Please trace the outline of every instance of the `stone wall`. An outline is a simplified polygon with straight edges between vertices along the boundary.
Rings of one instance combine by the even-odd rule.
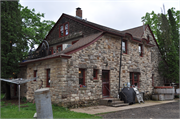
[[[72,92],[70,101],[86,100],[103,98],[102,97],[102,79],[101,81],[102,70],[109,70],[110,72],[110,95],[112,96],[116,96],[117,98],[117,91],[119,71],[119,67],[120,49],[119,45],[121,40],[118,38],[107,36],[102,36],[98,41],[87,47],[83,49],[72,54],[72,58],[68,60],[68,65],[69,65],[68,69],[68,73],[70,77],[67,78],[67,82],[71,85],[71,88],[69,88],[70,92]],[[85,70],[85,84],[88,88],[80,88],[79,85],[79,68],[84,68]],[[93,79],[93,69],[98,69],[98,74],[97,79]]]
[[[40,88],[46,88],[46,70],[50,69],[51,80],[50,89],[52,97],[51,98],[52,102],[63,106],[72,107],[83,106],[81,105],[91,104],[93,105],[98,103],[99,99],[103,97],[102,94],[102,82],[101,78],[102,74],[102,70],[109,70],[110,74],[110,97],[117,97],[119,78],[120,49],[121,43],[121,38],[106,34],[100,38],[100,39],[89,46],[83,49],[71,54],[73,58],[67,59],[59,58],[46,60],[33,63],[27,65],[27,78],[32,78],[34,70],[38,70],[37,74],[40,78],[36,81],[32,81],[27,84],[27,93],[26,97],[29,101],[33,101],[34,97],[34,91]],[[139,76],[140,84],[139,90],[142,92],[147,91],[152,92],[152,74],[154,74],[154,78],[157,85],[161,85],[162,82],[158,72],[158,60],[160,60],[158,51],[157,46],[153,47],[150,47],[144,44],[143,45],[143,57],[139,56],[138,48],[139,44],[130,40],[128,37],[126,37],[128,46],[128,53],[122,55],[121,81],[120,87],[122,88],[124,83],[130,82],[130,72],[137,71],[140,73],[140,78]],[[85,85],[88,87],[79,88],[79,68],[85,69]],[[98,69],[98,74],[97,79],[93,79],[93,69]],[[150,37],[152,45],[154,43],[151,36]],[[90,100],[94,103],[89,103],[88,100]]]
[[[26,97],[28,101],[33,101],[34,99],[34,91],[41,88],[47,88],[46,83],[47,85],[47,77],[46,79],[47,73],[47,69],[50,69],[50,79],[51,81],[50,86],[51,98],[52,102],[56,103],[61,102],[62,98],[62,92],[66,90],[63,89],[63,87],[66,87],[67,67],[67,59],[60,58],[57,58],[53,59],[47,60],[36,62],[37,63],[32,63],[27,65],[27,77],[29,78],[33,78],[34,74],[34,70],[37,70],[37,76],[39,77],[36,81],[32,81],[27,83],[27,93]]]

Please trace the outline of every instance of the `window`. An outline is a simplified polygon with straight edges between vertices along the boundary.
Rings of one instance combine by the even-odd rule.
[[[60,27],[60,36],[64,36],[64,29],[63,25],[61,26]]]
[[[142,58],[143,54],[142,44],[139,44],[139,54]]]
[[[53,48],[52,46],[49,50],[49,55],[53,54]]]
[[[139,73],[130,72],[130,84],[131,86],[134,85],[139,87]]]
[[[59,29],[60,29],[60,32],[59,35],[60,33],[59,37],[65,36],[69,34],[69,25],[70,24],[66,23],[62,25],[61,25]]]
[[[149,35],[147,35],[148,42],[149,44]]]
[[[47,79],[46,87],[50,87],[50,69],[47,69],[46,79]]]
[[[58,45],[57,48],[57,53],[61,51],[62,51],[62,45]]]
[[[81,87],[85,87],[85,69],[79,69],[79,86]]]
[[[72,41],[72,44],[75,44],[78,40],[74,41]]]
[[[96,79],[97,79],[98,70],[97,69],[93,69],[93,78]]]
[[[68,35],[68,24],[65,24],[65,35]]]
[[[127,54],[127,41],[123,40],[122,43],[122,50],[124,54]]]
[[[37,77],[37,70],[34,70],[34,78]],[[37,79],[33,80],[36,81],[36,80]]]

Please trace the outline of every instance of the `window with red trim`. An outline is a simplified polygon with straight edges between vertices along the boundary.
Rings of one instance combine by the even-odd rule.
[[[59,32],[60,30],[59,34],[59,37],[61,37],[65,36],[69,34],[69,25],[70,24],[66,23],[64,24],[59,27]]]
[[[97,69],[93,69],[93,78],[96,79],[97,79],[98,70]]]
[[[47,69],[46,72],[46,79],[47,83],[46,81],[46,87],[50,87],[50,69]]]
[[[58,45],[57,48],[57,52],[63,51],[62,50],[62,45]]]
[[[34,70],[34,78],[37,77],[37,70]],[[33,80],[36,81],[36,80],[37,79]]]
[[[142,58],[143,54],[143,51],[142,44],[139,44],[139,54]]]
[[[85,85],[85,69],[79,69],[79,83],[80,87],[84,87]]]
[[[131,86],[134,85],[139,87],[140,86],[139,83],[139,73],[130,72],[130,82]]]
[[[52,46],[49,50],[50,55],[53,54],[53,48]]]
[[[72,41],[72,44],[75,44],[78,40],[74,41]]]
[[[122,50],[124,54],[127,54],[127,41],[123,40],[122,43]]]

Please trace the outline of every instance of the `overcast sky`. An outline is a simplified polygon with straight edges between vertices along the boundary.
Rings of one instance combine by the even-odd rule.
[[[75,16],[76,8],[79,7],[82,9],[83,13],[83,19],[87,18],[87,20],[95,23],[99,24],[119,30],[124,30],[142,25],[141,19],[142,15],[143,17],[148,11],[149,13],[153,11],[156,13],[161,13],[161,9],[165,4],[165,7],[166,13],[169,8],[173,7],[177,9],[178,11],[180,7],[180,0],[20,0],[20,4],[24,6],[28,6],[28,8],[32,9],[34,8],[36,12],[45,13],[45,20],[51,20],[55,22],[57,21],[62,14],[63,13],[69,14],[70,15]]]

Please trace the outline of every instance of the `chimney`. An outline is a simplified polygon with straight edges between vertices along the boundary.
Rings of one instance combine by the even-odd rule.
[[[79,7],[77,8],[76,9],[76,17],[78,17],[82,19],[82,11],[80,7]]]

